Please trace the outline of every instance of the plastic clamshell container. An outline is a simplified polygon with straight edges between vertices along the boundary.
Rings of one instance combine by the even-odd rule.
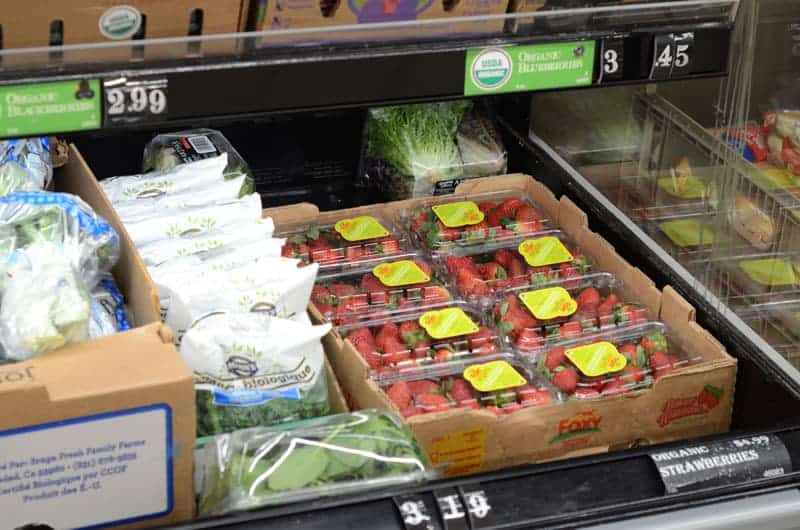
[[[201,515],[206,516],[350,493],[423,481],[432,473],[427,457],[403,422],[393,414],[375,410],[365,410],[334,415],[273,427],[245,429],[218,436],[202,450],[197,464],[204,471],[199,505]]]
[[[276,233],[275,237],[287,238],[282,254],[286,257],[299,259],[304,263],[319,262],[320,274],[345,269],[371,269],[375,263],[388,257],[409,252],[411,248],[411,244],[407,236],[385,217],[377,214],[346,216],[329,222],[300,227],[296,226]]]
[[[680,176],[673,170],[667,170],[651,176],[639,176],[624,179],[617,192],[621,195],[618,202],[628,210],[632,218],[641,219],[650,218],[667,214],[686,214],[703,212],[711,210],[708,201],[708,184],[713,181],[713,176],[706,177],[702,175],[684,175]],[[698,168],[699,172],[712,174],[712,168]]]
[[[429,199],[409,210],[401,212],[399,216],[403,225],[418,245],[433,254],[448,252],[456,249],[513,240],[535,234],[548,229],[551,225],[551,221],[540,207],[535,204],[531,199],[518,191],[498,191],[464,196],[449,196]]]
[[[610,331],[594,333],[583,337],[546,346],[527,358],[536,365],[539,372],[559,390],[570,398],[587,399],[615,396],[651,387],[654,381],[685,366],[703,359],[696,357],[690,357],[671,340],[666,325],[659,322],[650,322]]]
[[[770,323],[774,330],[779,331],[784,340],[793,342],[800,346],[800,299],[762,303],[733,307],[733,310],[738,314],[747,322],[751,322],[764,321]]]
[[[573,285],[581,282],[577,278],[591,272],[592,265],[588,257],[584,255],[579,246],[573,242],[561,231],[554,230],[533,235],[529,238],[466,249],[436,258],[435,262],[447,277],[453,293],[470,302],[483,307],[491,304],[495,293],[509,288],[543,285],[561,281],[566,285]],[[527,258],[521,251],[527,244],[542,251],[525,252]]]
[[[395,256],[377,263],[370,269],[359,271],[341,271],[319,276],[311,295],[311,300],[322,315],[336,325],[343,325],[389,317],[398,314],[405,314],[450,301],[452,297],[449,290],[429,262],[417,253],[408,253]]]
[[[758,253],[730,256],[711,260],[708,264],[708,282],[721,298],[732,301],[732,305],[742,305],[746,303],[738,299],[746,299],[753,303],[762,303],[795,299],[800,298],[800,254],[794,253]]]
[[[508,360],[471,365],[463,368],[454,368],[443,373],[431,374],[420,373],[382,380],[380,385],[405,418],[423,414],[459,409],[487,410],[498,415],[510,414],[523,408],[541,406],[560,401],[561,396],[537,374],[518,361]],[[492,385],[485,386],[490,379],[500,388],[494,389]]]
[[[504,352],[502,340],[497,330],[484,324],[481,313],[463,301],[434,306],[422,311],[339,327],[339,333],[349,340],[370,366],[372,378],[377,380],[405,373],[430,372],[434,370],[448,370],[450,366],[457,366],[499,358],[510,357],[510,353]]]
[[[506,341],[518,352],[522,354],[535,352],[544,345],[577,338],[583,335],[644,323],[649,319],[649,311],[634,300],[627,300],[619,293],[623,283],[608,273],[595,273],[579,278],[580,283],[566,288],[557,283],[544,285],[536,288],[525,287],[510,289],[498,294],[492,309],[492,314],[496,326]]]

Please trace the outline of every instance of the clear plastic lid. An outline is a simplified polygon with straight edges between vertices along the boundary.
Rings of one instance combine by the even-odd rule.
[[[339,332],[349,340],[370,366],[374,378],[379,379],[399,374],[442,369],[449,369],[448,365],[458,365],[507,356],[503,351],[501,338],[497,330],[483,324],[481,314],[473,307],[461,301],[444,304],[422,311],[340,327]]]
[[[510,414],[523,408],[546,405],[560,400],[558,393],[538,375],[519,362],[499,360],[486,363],[470,365],[464,368],[454,368],[445,373],[437,375],[417,374],[381,381],[381,387],[396,406],[403,417],[460,409],[486,410],[499,415]]]
[[[540,349],[542,345],[576,338],[599,331],[643,323],[648,320],[649,311],[636,301],[626,299],[619,293],[623,283],[607,273],[597,273],[580,278],[580,284],[565,288],[557,283],[534,289],[526,287],[512,289],[499,294],[491,311],[496,325],[505,338],[519,353],[530,353]]]
[[[666,326],[658,322],[650,322],[606,332],[601,332],[541,348],[533,357],[539,372],[563,393],[573,398],[586,399],[615,396],[650,387],[654,381],[701,359],[687,354],[671,339]]]
[[[452,298],[449,290],[440,279],[430,264],[417,253],[398,254],[390,260],[379,262],[369,270],[354,272],[350,271],[338,272],[319,277],[311,295],[311,300],[323,316],[336,325],[343,325],[417,311],[425,307],[449,302]]]
[[[437,257],[436,263],[446,271],[454,293],[471,302],[483,305],[491,303],[493,294],[504,289],[527,286],[537,286],[561,281],[566,285],[576,285],[581,281],[577,278],[590,272],[592,268],[591,262],[578,246],[559,231],[550,231],[538,234],[530,238],[500,244],[484,245]]]
[[[323,496],[339,495],[422,481],[433,475],[427,457],[411,433],[395,415],[376,410],[366,410],[333,415],[281,426],[252,428],[218,436],[199,453],[198,467],[203,470],[200,487],[199,511],[202,516],[218,515],[234,511],[254,509],[265,506],[317,499]]]
[[[284,256],[299,259],[304,263],[319,262],[321,274],[346,269],[369,269],[386,258],[408,252],[412,249],[409,240],[391,221],[380,215],[370,214],[335,219],[319,224],[301,227],[291,227],[277,232],[276,236],[288,239],[283,251]]]
[[[499,191],[461,196],[450,196],[430,199],[408,211],[401,212],[400,217],[404,226],[412,235],[417,244],[433,253],[446,252],[466,247],[510,241],[541,232],[550,226],[550,220],[541,208],[528,197],[518,191]]]
[[[722,298],[734,301],[738,298],[744,298],[757,303],[794,299],[800,297],[800,255],[793,253],[759,253],[732,256],[713,260],[709,263],[708,283]]]

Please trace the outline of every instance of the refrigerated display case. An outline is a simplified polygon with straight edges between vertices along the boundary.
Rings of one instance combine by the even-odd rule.
[[[13,99],[20,87],[65,87],[80,105],[80,120],[23,119],[23,112],[0,121],[0,137],[53,133],[74,143],[99,179],[141,172],[143,148],[155,135],[202,127],[220,130],[244,159],[265,207],[309,201],[326,211],[383,202],[394,192],[370,178],[369,108],[479,97],[496,120],[508,173],[525,172],[579,203],[591,224],[626,258],[662,286],[673,285],[697,308],[697,316],[739,361],[730,433],[652,445],[642,436],[583,453],[578,445],[570,458],[424,482],[396,480],[388,487],[329,496],[324,484],[310,484],[325,494],[170,526],[174,528],[340,528],[518,528],[620,525],[673,527],[734,506],[742,519],[764,526],[800,512],[792,497],[800,483],[800,376],[796,368],[794,254],[798,219],[791,175],[762,172],[723,140],[762,112],[744,112],[776,92],[780,97],[764,109],[792,110],[791,75],[794,12],[780,1],[687,0],[664,2],[545,2],[542,10],[488,16],[480,21],[469,17],[295,29],[272,29],[250,33],[0,51],[0,94]],[[488,307],[486,295],[518,286],[497,282],[496,251],[520,252],[506,241],[484,241],[490,229],[519,231],[522,221],[499,218],[477,237],[470,230],[442,239],[439,225],[413,231],[416,219],[447,199],[437,198],[380,225],[400,232],[396,256],[385,256],[383,245],[342,243],[320,261],[307,246],[321,236],[301,229],[286,232],[301,258],[333,265],[320,280],[321,286],[346,285],[348,293],[378,312],[392,312],[373,291],[353,294],[373,267],[389,259],[414,259],[414,247],[434,246],[429,275],[436,292]],[[732,450],[755,445],[784,448],[785,469],[765,476],[736,476],[676,490],[658,464],[672,453]],[[565,422],[564,432],[600,421],[593,404],[556,391],[546,366],[539,373],[520,368],[531,388],[520,385],[507,397],[486,391],[432,405],[443,408],[524,408],[533,419],[532,401],[571,401],[587,408]],[[559,221],[539,214],[520,229],[528,236],[562,238],[573,262],[565,290],[575,298],[589,284],[606,298],[618,292],[625,303],[625,281],[610,279],[580,256],[583,247],[557,231]],[[514,61],[530,61],[528,75],[556,67],[537,63],[536,55],[570,59],[571,77],[502,74],[499,81],[475,69],[480,54],[497,53]],[[648,334],[627,321],[624,312],[606,323],[601,315],[587,325],[598,339],[636,348]],[[451,390],[457,370],[393,374],[374,393],[391,395],[392,384],[426,381]],[[447,266],[447,256],[474,259],[487,270],[476,293],[448,281],[465,262]],[[671,368],[691,370],[699,355],[694,351],[643,368],[642,389]],[[498,351],[519,347],[501,317],[491,338]],[[541,287],[560,279],[561,263],[553,270],[523,275]],[[366,268],[348,270],[340,262],[379,248]],[[411,396],[417,424],[426,421],[428,400]],[[680,424],[682,403],[675,402],[663,422]],[[359,327],[345,311],[335,323],[345,332]],[[561,320],[544,318],[536,333],[547,336]],[[690,401],[709,404],[719,399],[712,387]],[[584,390],[595,391],[600,378],[579,380]],[[316,452],[307,466],[325,468]],[[501,203],[506,197],[482,197],[486,202]],[[404,319],[381,314],[384,324]],[[774,80],[775,89],[762,88],[764,79]],[[330,454],[324,464],[342,464]],[[324,444],[332,433],[316,435]],[[290,436],[306,437],[301,427]]]

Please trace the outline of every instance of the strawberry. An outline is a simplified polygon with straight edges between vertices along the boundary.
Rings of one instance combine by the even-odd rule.
[[[601,297],[599,291],[592,286],[581,291],[575,298],[579,311],[589,308],[597,309],[601,302]]]
[[[498,207],[492,210],[485,214],[485,221],[489,226],[494,228],[503,226],[503,222],[504,217],[503,213]]]
[[[453,351],[446,348],[442,348],[435,351],[434,358],[433,358],[435,363],[440,363],[450,361],[453,357]]]
[[[524,233],[537,232],[542,230],[543,226],[543,217],[541,213],[535,209],[526,205],[524,205],[517,209],[514,215],[514,222],[508,226],[517,232]]]
[[[425,379],[408,382],[408,386],[410,391],[413,396],[417,396],[422,394],[433,393],[435,394],[440,393],[440,386],[436,382]]]
[[[564,363],[566,359],[565,352],[566,352],[565,348],[561,347],[556,347],[548,351],[545,355],[543,364],[546,370],[550,371],[554,371],[556,368]]]
[[[411,405],[412,401],[412,395],[407,383],[404,381],[398,381],[390,386],[386,391],[388,396],[401,411]]]
[[[648,361],[646,353],[642,346],[635,344],[626,344],[621,346],[618,351],[625,356],[629,364],[638,367],[643,367],[647,365]]]
[[[425,303],[435,303],[444,302],[450,300],[450,294],[445,287],[439,286],[428,286],[422,288],[422,301]]]
[[[571,395],[576,390],[578,382],[578,375],[574,368],[561,366],[554,369],[551,379],[551,382],[560,390]]]
[[[572,320],[564,323],[560,325],[559,331],[560,335],[564,338],[573,338],[578,337],[583,333],[583,328],[580,322]]]
[[[512,259],[507,269],[507,276],[513,278],[522,277],[526,275],[526,268],[522,261],[516,257],[512,257]]]
[[[337,298],[344,298],[352,295],[356,292],[356,288],[351,285],[339,283],[335,283],[328,286],[328,290],[331,294]]]
[[[416,232],[420,231],[420,228],[429,221],[428,216],[428,212],[421,212],[418,216],[411,221],[411,226],[412,230]]]
[[[387,339],[393,337],[400,339],[399,329],[395,323],[390,322],[383,325],[378,332],[375,337],[375,344],[382,350],[386,350],[385,344]]]
[[[723,389],[710,385],[705,385],[701,391],[697,398],[698,402],[707,410],[715,408],[719,403],[724,393]]]
[[[383,350],[383,358],[384,364],[395,365],[399,364],[409,359],[411,352],[403,342],[398,337],[390,336],[385,339]]]
[[[488,237],[489,233],[489,225],[484,221],[470,226],[465,227],[464,232],[464,238],[468,241],[480,241],[484,240]]]
[[[495,209],[497,206],[497,204],[493,202],[483,202],[477,204],[479,210],[483,212],[484,214],[490,211]]]
[[[500,204],[497,209],[503,217],[513,218],[517,211],[521,208],[526,205],[522,200],[518,199],[507,199]]]
[[[469,349],[473,351],[481,347],[494,343],[496,337],[496,333],[486,326],[481,326],[476,332],[469,335],[468,337]]]
[[[456,276],[459,271],[465,269],[471,271],[474,275],[479,275],[475,262],[470,257],[456,256],[447,256],[445,259],[445,265],[448,271],[452,276]]]
[[[412,307],[413,307],[417,304],[414,301],[404,297],[400,297],[402,298],[397,299],[396,305],[397,309],[404,309]]]
[[[403,418],[408,418],[416,415],[424,413],[424,412],[421,408],[417,406],[413,404],[399,411]]]
[[[456,406],[459,408],[478,410],[481,408],[479,403],[476,398],[466,399],[467,400],[458,401]]]
[[[352,245],[345,248],[344,256],[346,261],[350,261],[353,262],[358,261],[366,255],[367,253],[366,249],[360,245]]]
[[[408,333],[412,333],[422,329],[421,328],[417,321],[413,320],[409,320],[401,323],[398,329],[398,333],[402,336]]]
[[[576,389],[573,395],[573,397],[580,399],[593,399],[601,397],[600,392],[596,389],[592,387],[582,387]]]
[[[415,396],[415,400],[418,407],[422,409],[426,413],[446,411],[450,409],[451,405],[450,401],[445,397],[441,395],[428,393],[429,394],[422,394]]]
[[[399,253],[400,250],[399,243],[396,239],[391,237],[387,237],[379,242],[375,247],[375,253],[385,255],[393,255]]]
[[[628,384],[623,377],[613,377],[607,382],[606,382],[601,391],[602,395],[607,397],[619,395],[626,393],[630,390]]]
[[[324,286],[316,283],[312,289],[311,296],[310,298],[313,302],[318,303],[332,305],[334,302],[328,289]]]
[[[498,279],[503,279],[507,278],[507,274],[504,268],[500,265],[494,262],[488,262],[490,263],[480,264],[477,267],[478,271],[484,279],[488,281]]]
[[[362,292],[369,293],[376,292],[387,291],[387,287],[372,273],[370,272],[363,275],[360,282],[360,288]]]
[[[541,336],[535,329],[527,328],[522,330],[518,337],[517,336],[516,344],[518,348],[529,351],[541,346],[543,341]]]
[[[516,388],[518,402],[524,406],[537,406],[549,404],[552,400],[550,392],[544,389],[538,389],[527,385]]]
[[[507,250],[499,250],[494,253],[493,257],[493,261],[499,264],[507,270],[511,268],[511,263],[515,258],[514,254]]]
[[[410,349],[415,349],[419,347],[423,347],[427,349],[428,344],[429,346],[428,336],[424,330],[419,325],[416,321],[410,320],[402,323],[399,328],[399,332],[405,345]]]
[[[563,282],[564,288],[569,288],[573,285],[574,281],[568,281],[572,278],[575,278],[581,275],[579,271],[572,263],[560,263],[558,273],[559,277]]]
[[[467,294],[482,295],[490,294],[489,288],[485,281],[475,272],[469,269],[459,269],[456,275],[457,283],[460,292]]]
[[[653,375],[654,379],[659,379],[664,376],[669,374],[678,367],[680,360],[675,356],[656,351],[650,358],[650,366],[654,370]]]
[[[537,327],[537,321],[528,313],[520,309],[514,309],[511,305],[505,313],[500,322],[498,323],[501,330],[505,333],[515,338],[519,336],[524,329]]]
[[[641,339],[640,343],[645,349],[647,353],[651,354],[655,351],[668,351],[668,344],[665,335],[660,331],[656,330],[650,332]]]
[[[645,321],[644,310],[636,304],[616,304],[613,309],[613,319],[614,323],[619,324],[636,323]]]
[[[318,302],[314,302],[314,304],[317,309],[326,319],[330,319],[334,315],[335,311],[335,307],[330,305],[324,304]]]
[[[453,380],[449,393],[452,399],[459,403],[466,400],[474,400],[474,396],[471,387],[467,381],[461,378],[458,378]]]
[[[360,328],[350,332],[347,337],[357,350],[365,359],[371,368],[378,368],[381,364],[381,356],[378,352],[375,342],[369,329],[367,328]]]
[[[623,372],[621,378],[631,383],[638,383],[644,380],[645,376],[645,372],[642,368],[629,364],[623,369]]]

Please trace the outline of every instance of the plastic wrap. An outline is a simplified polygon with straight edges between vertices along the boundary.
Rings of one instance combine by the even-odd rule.
[[[31,191],[45,189],[50,183],[53,173],[53,168],[48,137],[22,139],[0,140],[0,195],[6,195],[15,191]]]
[[[0,253],[1,265],[0,340],[6,357],[13,360],[23,360],[66,344],[89,338],[90,302],[89,290],[97,284],[102,274],[109,271],[119,257],[119,239],[113,228],[78,197],[67,194],[43,192],[16,192],[0,198]]]
[[[507,155],[495,125],[483,109],[473,108],[470,101],[452,101],[370,109],[368,124],[368,161],[367,176],[375,187],[392,199],[399,199],[452,193],[460,182],[466,179],[506,173]]]
[[[197,436],[212,435],[255,426],[263,426],[321,416],[329,413],[328,389],[323,350],[320,340],[330,329],[330,325],[315,326],[253,313],[220,313],[198,319],[184,335],[180,348],[182,356],[194,373],[197,398]]]
[[[202,480],[199,506],[201,515],[211,515],[272,505],[316,499],[320,497],[373,491],[379,488],[424,481],[432,474],[426,455],[407,428],[393,415],[374,410],[328,416],[291,425],[250,429],[219,436],[202,450],[201,463],[205,470]]]
[[[89,338],[94,338],[111,335],[120,332],[129,330],[131,326],[130,318],[126,309],[123,297],[116,285],[112,275],[105,273],[97,285],[90,291],[91,301],[91,319],[89,325]]]

